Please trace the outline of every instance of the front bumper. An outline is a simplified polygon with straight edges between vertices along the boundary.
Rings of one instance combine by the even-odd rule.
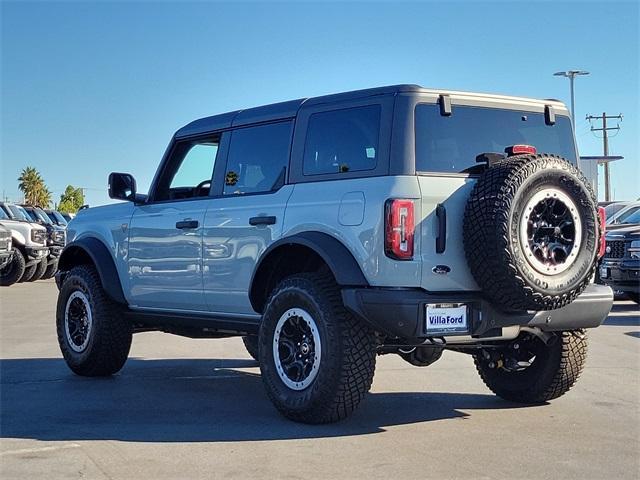
[[[26,266],[30,266],[38,262],[43,258],[47,257],[49,252],[49,248],[45,247],[26,247],[25,250],[27,256],[26,261]]]
[[[600,281],[604,284],[609,286],[613,289],[625,292],[631,292],[640,293],[640,260],[629,258],[630,259],[612,260],[605,259],[600,265]]]
[[[49,256],[49,261],[51,262],[57,259],[61,254],[64,247],[62,246],[56,245],[53,245],[49,246],[49,253],[48,258]]]
[[[13,250],[3,250],[1,251],[0,252],[0,267],[4,267],[11,259],[13,254]]]
[[[467,303],[471,337],[481,338],[493,337],[504,327],[518,326],[537,327],[544,331],[558,331],[597,327],[607,318],[613,303],[613,291],[607,286],[591,284],[585,290],[574,302],[562,308],[548,311],[506,313],[495,308],[480,296],[478,292],[464,293],[457,292],[431,293],[420,289],[358,288],[347,288],[342,290],[343,302],[350,311],[377,331],[395,338],[410,339],[426,338],[426,304],[453,303]]]

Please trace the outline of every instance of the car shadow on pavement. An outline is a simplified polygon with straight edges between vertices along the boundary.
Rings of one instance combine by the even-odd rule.
[[[607,319],[603,323],[604,325],[615,326],[640,326],[640,307],[634,303],[629,302],[627,303],[615,303]]]
[[[492,395],[448,393],[400,392],[370,393],[352,417],[337,424],[314,426],[293,423],[280,416],[268,400],[258,373],[255,362],[247,360],[214,360],[188,359],[154,360],[130,359],[120,374],[109,378],[84,378],[73,375],[61,359],[11,359],[0,361],[0,438],[22,438],[42,440],[111,440],[149,442],[247,441],[348,436],[380,432],[390,426],[468,417],[464,410],[519,408]]]

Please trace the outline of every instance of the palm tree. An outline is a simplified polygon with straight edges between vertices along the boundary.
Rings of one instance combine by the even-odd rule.
[[[51,191],[47,188],[41,175],[34,167],[27,167],[22,170],[20,177],[18,179],[19,183],[18,187],[23,193],[27,204],[36,206],[47,207],[50,205],[52,197]]]

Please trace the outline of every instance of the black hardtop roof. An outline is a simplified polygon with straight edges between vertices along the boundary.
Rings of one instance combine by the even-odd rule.
[[[422,86],[409,84],[396,85],[365,89],[281,102],[247,109],[224,113],[196,120],[179,129],[176,133],[176,137],[182,137],[200,134],[216,130],[249,124],[294,117],[302,105],[307,106],[342,101],[347,101],[374,96],[394,94],[406,92],[416,92],[424,90]]]

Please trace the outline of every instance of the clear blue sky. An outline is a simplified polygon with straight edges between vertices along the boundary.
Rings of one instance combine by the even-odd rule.
[[[621,132],[609,142],[611,153],[627,157],[611,168],[614,198],[624,199],[640,197],[639,148],[639,15],[638,2],[483,2],[359,3],[80,2],[2,2],[1,101],[2,189],[9,198],[20,198],[16,180],[21,169],[29,164],[40,170],[57,199],[67,184],[85,187],[89,204],[106,203],[106,184],[109,171],[128,171],[135,175],[142,190],[146,190],[173,131],[193,119],[230,110],[301,97],[394,83],[416,83],[429,87],[494,92],[543,98],[556,97],[569,103],[568,80],[551,76],[554,71],[576,68],[590,70],[591,76],[577,79],[577,139],[581,155],[602,154],[602,141],[590,133],[585,114],[624,113]]]

